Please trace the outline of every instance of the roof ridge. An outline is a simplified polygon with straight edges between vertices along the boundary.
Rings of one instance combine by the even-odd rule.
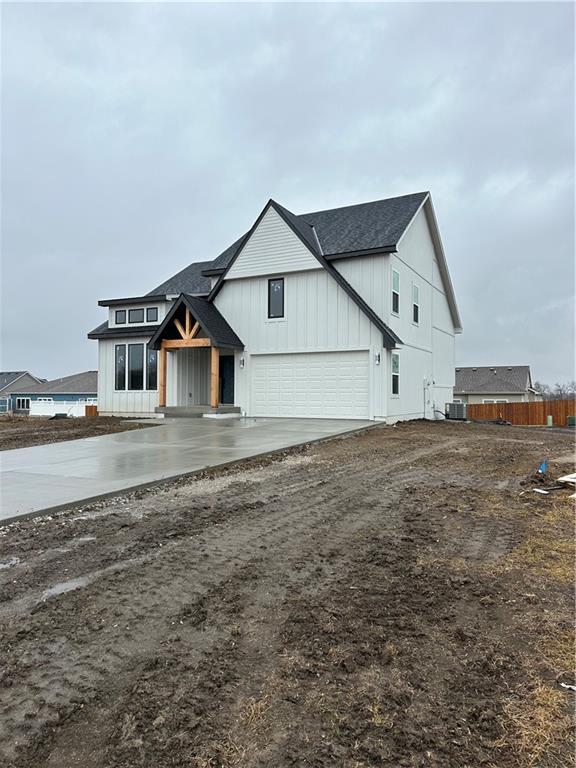
[[[423,192],[411,193],[386,198],[341,206],[337,206],[332,208],[310,211],[299,214],[293,214],[298,218],[302,218],[306,216],[314,215],[322,213],[326,213],[353,208],[357,208],[372,205],[379,203],[421,196],[429,195],[430,191],[421,191]]]

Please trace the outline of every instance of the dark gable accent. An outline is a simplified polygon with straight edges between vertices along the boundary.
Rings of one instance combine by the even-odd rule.
[[[245,237],[244,243],[250,237],[270,207],[274,209],[315,257],[323,268],[329,273],[371,322],[382,332],[384,348],[393,348],[404,342],[396,335],[368,305],[336,269],[319,251],[312,226],[301,222],[299,218],[271,199],[266,205],[249,232]],[[227,273],[241,251],[241,246],[229,263],[208,297],[208,301],[212,302],[216,297],[221,289]]]
[[[155,327],[155,332],[148,343],[150,349],[160,349],[163,334],[172,321],[182,305],[187,307],[208,337],[215,346],[243,349],[244,345],[216,307],[205,299],[185,294],[181,294],[160,325]]]

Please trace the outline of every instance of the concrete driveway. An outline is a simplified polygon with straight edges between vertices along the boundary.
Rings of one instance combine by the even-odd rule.
[[[201,419],[168,419],[165,424],[147,429],[0,452],[0,521],[4,522],[33,513],[51,510],[145,485],[203,469],[370,426],[372,422],[352,420],[273,419]]]

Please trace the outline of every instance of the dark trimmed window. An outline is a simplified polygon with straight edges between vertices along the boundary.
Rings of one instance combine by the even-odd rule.
[[[126,344],[120,344],[115,346],[115,390],[126,390]]]
[[[156,307],[150,307],[146,309],[146,321],[150,323],[151,322],[157,322],[158,320],[158,308]]]
[[[284,278],[268,279],[268,318],[272,319],[284,317]]]
[[[137,309],[130,309],[128,317],[129,317],[129,323],[144,323],[144,308],[139,308]]]
[[[399,355],[393,352],[391,356],[392,368],[392,395],[399,395]]]
[[[392,269],[392,313],[399,314],[400,286],[400,276],[398,271]]]
[[[412,287],[413,311],[413,321],[415,324],[419,324],[419,287],[413,283]]]
[[[157,350],[147,349],[147,390],[157,390]]]
[[[123,310],[116,310],[115,313],[115,323],[118,324],[125,324],[126,322],[126,310],[122,309]]]
[[[128,390],[143,390],[144,386],[144,344],[128,344]]]

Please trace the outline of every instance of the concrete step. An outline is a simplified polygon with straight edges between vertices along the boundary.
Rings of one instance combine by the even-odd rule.
[[[156,407],[154,412],[162,414],[166,417],[175,418],[201,418],[205,415],[220,414],[241,414],[240,408],[230,405],[221,405],[216,408],[212,408],[204,405],[197,405],[195,406],[176,406]]]

